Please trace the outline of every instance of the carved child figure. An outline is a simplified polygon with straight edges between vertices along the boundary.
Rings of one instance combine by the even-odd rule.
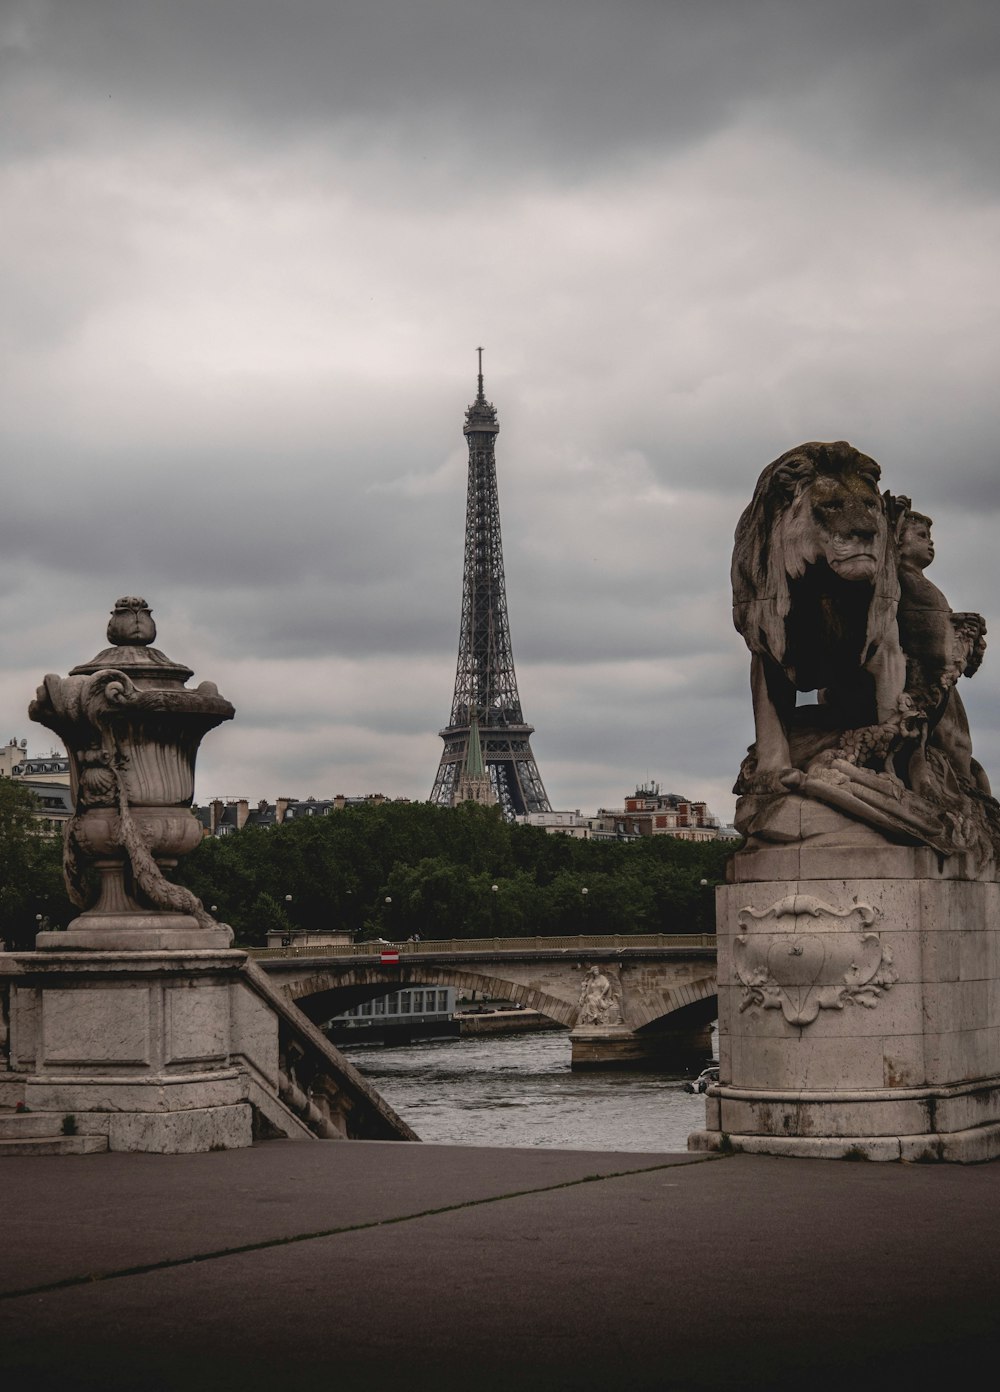
[[[936,780],[931,763],[949,783],[970,784],[989,796],[990,788],[983,768],[972,758],[972,744],[966,712],[956,685],[959,675],[972,676],[979,669],[985,649],[986,623],[980,614],[954,612],[940,589],[923,574],[935,557],[931,535],[932,519],[909,508],[909,499],[892,499],[898,514],[896,529],[899,564],[900,595],[898,617],[900,641],[907,660],[907,693],[928,717],[928,730],[925,747],[917,751],[910,763],[910,778],[914,790],[933,797]],[[928,760],[927,751],[936,751],[946,762],[942,770],[940,759]]]

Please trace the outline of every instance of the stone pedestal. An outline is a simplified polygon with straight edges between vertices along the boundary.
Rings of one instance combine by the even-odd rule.
[[[809,877],[778,877],[737,882],[718,890],[720,1081],[707,1095],[706,1127],[688,1138],[691,1150],[737,1149],[778,1154],[878,1159],[980,1161],[1000,1155],[1000,884],[970,877],[962,859],[941,857],[927,849],[886,846],[870,852],[854,849],[851,876]],[[736,876],[766,870],[769,858],[784,871],[790,849],[735,858]]]
[[[0,1108],[24,1103],[31,1112],[70,1116],[81,1133],[107,1135],[110,1149],[174,1153],[245,1147],[251,1144],[252,1113],[246,1098],[246,1042],[240,1038],[240,973],[247,957],[241,951],[148,952],[24,954],[15,959],[19,970],[10,987],[8,1073],[0,1072]]]

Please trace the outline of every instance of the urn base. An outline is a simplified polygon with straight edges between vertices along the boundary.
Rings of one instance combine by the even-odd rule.
[[[86,913],[73,920],[65,931],[44,931],[37,935],[35,944],[38,951],[159,951],[200,949],[213,950],[229,948],[233,942],[233,931],[228,925],[218,924],[210,928],[202,927],[192,915],[151,911],[124,913]]]

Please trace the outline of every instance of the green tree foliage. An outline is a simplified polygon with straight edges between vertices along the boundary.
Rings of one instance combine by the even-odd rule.
[[[248,946],[262,946],[266,944],[268,934],[278,932],[283,938],[290,932],[292,926],[284,907],[270,895],[262,892],[257,895],[250,907],[248,915],[249,926],[244,929],[243,941]]]
[[[31,949],[41,920],[47,920],[47,927],[65,926],[76,913],[66,897],[62,875],[62,837],[43,834],[35,817],[36,801],[29,789],[9,779],[0,779],[0,936],[9,950]]]
[[[397,941],[418,933],[424,938],[712,931],[714,919],[713,887],[722,881],[733,843],[691,843],[664,836],[627,843],[583,841],[505,822],[497,809],[469,803],[451,810],[420,803],[389,803],[349,808],[318,817],[302,817],[270,830],[250,829],[206,842],[182,862],[176,875],[235,928],[240,944],[262,943],[268,927],[309,929],[336,928]]]

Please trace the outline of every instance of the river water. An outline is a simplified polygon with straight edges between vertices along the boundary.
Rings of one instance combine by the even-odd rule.
[[[550,1032],[421,1041],[407,1046],[355,1045],[343,1051],[423,1141],[461,1145],[528,1147],[613,1151],[685,1152],[687,1133],[704,1125],[705,1098],[683,1091],[682,1078],[643,1071],[571,1072],[570,1045],[567,1032]]]

